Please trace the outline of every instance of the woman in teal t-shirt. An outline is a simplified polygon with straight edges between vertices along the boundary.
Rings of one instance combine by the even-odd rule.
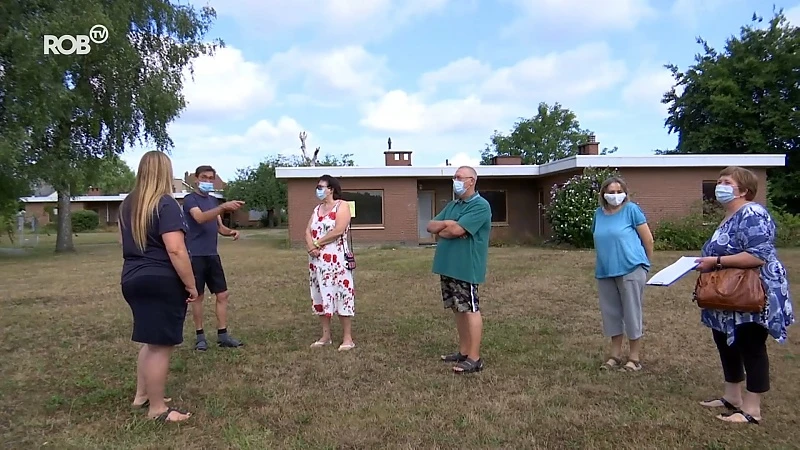
[[[596,277],[598,281],[599,304],[603,323],[603,335],[611,338],[610,358],[603,364],[602,369],[622,369],[632,371],[641,370],[640,356],[641,340],[643,334],[642,303],[647,274],[650,268],[654,240],[644,214],[639,206],[629,201],[627,184],[621,178],[611,177],[603,183],[600,190],[600,207],[596,210],[593,218],[592,229],[596,254]],[[623,366],[621,358],[622,354],[623,334],[627,335],[630,348],[628,360]]]

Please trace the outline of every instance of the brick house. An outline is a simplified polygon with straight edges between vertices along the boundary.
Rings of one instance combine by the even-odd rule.
[[[617,169],[628,184],[632,199],[643,208],[652,227],[665,218],[685,216],[705,199],[713,199],[716,180],[721,169],[730,165],[746,166],[758,175],[760,183],[756,201],[763,204],[766,200],[766,168],[785,166],[785,155],[658,155],[632,156],[598,155],[599,143],[591,139],[581,146],[578,155],[540,165],[521,165],[521,158],[504,156],[494,158],[493,164],[474,167],[479,175],[477,191],[488,200],[492,209],[492,239],[518,242],[543,240],[551,235],[541,207],[549,202],[551,186],[565,181],[588,167],[609,167]],[[451,179],[457,167],[416,167],[411,164],[411,151],[385,151],[385,167],[276,167],[276,177],[287,181],[289,234],[292,244],[302,245],[309,215],[317,202],[313,194],[319,175],[328,174],[339,179],[342,185],[344,199],[355,203],[355,215],[352,220],[353,240],[362,243],[389,243],[403,245],[433,244],[436,238],[426,231],[427,224],[453,197]]]

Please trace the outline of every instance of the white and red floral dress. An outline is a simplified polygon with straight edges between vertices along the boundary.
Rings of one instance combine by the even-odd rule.
[[[355,296],[353,273],[346,268],[345,251],[345,244],[346,236],[321,247],[319,257],[309,256],[309,276],[310,291],[314,314],[331,317],[334,313],[340,316],[353,316]],[[321,203],[314,209],[311,222],[311,235],[313,239],[320,239],[335,228],[336,212],[342,201],[338,201],[331,211],[324,216],[320,216]]]

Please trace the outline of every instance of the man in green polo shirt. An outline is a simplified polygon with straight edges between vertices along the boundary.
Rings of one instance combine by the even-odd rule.
[[[427,231],[439,236],[433,262],[433,272],[440,275],[442,295],[444,307],[453,310],[459,338],[459,352],[441,356],[442,361],[458,363],[452,369],[457,373],[469,373],[483,370],[483,362],[480,357],[480,344],[482,332],[482,319],[479,306],[478,285],[484,283],[486,271],[491,223],[491,209],[489,203],[476,192],[477,173],[473,167],[463,166],[458,168],[453,179],[453,189],[457,198],[446,205],[444,209],[428,224]]]

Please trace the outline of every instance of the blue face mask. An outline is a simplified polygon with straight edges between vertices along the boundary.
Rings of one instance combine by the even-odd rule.
[[[453,190],[456,195],[463,195],[466,190],[465,185],[464,187],[464,182],[459,180],[453,180]]]
[[[720,203],[725,204],[730,202],[735,199],[733,186],[727,185],[717,185],[715,189],[715,197]]]
[[[327,195],[327,189],[323,188],[324,189],[316,189],[316,196],[318,199],[319,200],[324,200]]]
[[[214,186],[213,182],[199,182],[198,186],[201,191],[204,192],[210,192],[214,190]]]

